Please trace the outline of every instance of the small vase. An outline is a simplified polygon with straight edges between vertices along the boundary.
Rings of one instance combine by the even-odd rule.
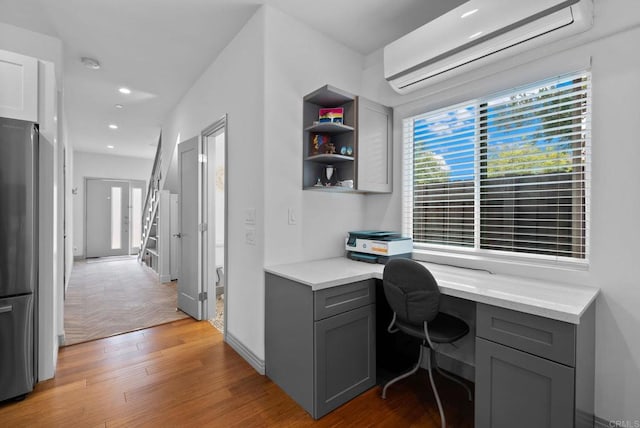
[[[322,183],[326,186],[334,186],[337,182],[337,169],[332,165],[325,165],[324,170],[322,174]]]

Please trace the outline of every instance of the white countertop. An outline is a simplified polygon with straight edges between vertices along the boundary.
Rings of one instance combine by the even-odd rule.
[[[443,294],[541,316],[561,321],[578,324],[583,313],[597,297],[599,289],[498,274],[492,274],[487,272],[420,262],[432,272]],[[344,257],[266,267],[264,271],[310,286],[314,291],[372,278],[382,279],[383,265],[353,261]]]

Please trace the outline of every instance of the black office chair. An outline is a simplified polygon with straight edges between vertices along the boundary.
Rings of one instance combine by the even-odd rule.
[[[430,382],[440,412],[442,428],[446,427],[445,417],[441,403],[433,378],[431,367],[432,360],[436,370],[443,376],[462,385],[466,389],[471,401],[471,392],[468,386],[459,380],[445,373],[438,368],[434,350],[434,344],[443,343],[451,343],[465,336],[469,331],[469,327],[463,320],[448,314],[439,312],[440,292],[436,281],[428,269],[418,262],[408,259],[392,259],[385,266],[383,276],[383,287],[386,298],[393,312],[393,318],[387,330],[391,333],[399,331],[422,340],[419,353],[419,360],[415,367],[409,371],[387,382],[383,388],[382,399],[386,398],[386,392],[389,386],[417,372],[421,365],[425,346],[429,347],[429,360],[427,365]]]

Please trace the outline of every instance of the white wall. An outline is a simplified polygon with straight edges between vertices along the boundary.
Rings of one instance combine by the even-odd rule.
[[[238,340],[258,359],[264,360],[264,265],[342,255],[346,231],[362,226],[364,196],[302,191],[302,99],[304,95],[328,83],[354,93],[359,92],[363,57],[273,8],[263,6],[189,91],[163,127],[163,159],[172,159],[164,187],[177,191],[175,143],[196,136],[208,125],[224,114],[228,113],[228,163],[226,169],[229,188],[229,224],[227,274],[228,333]],[[245,244],[246,229],[256,229],[256,246]],[[288,207],[297,212],[298,224],[290,227],[287,221]],[[244,224],[248,209],[256,209],[256,225]]]
[[[91,153],[77,151],[73,152],[73,181],[72,186],[75,193],[73,197],[73,257],[85,257],[85,245],[84,230],[86,221],[85,214],[85,178],[106,178],[136,180],[141,180],[145,182],[145,193],[153,165],[153,160],[149,159]]]
[[[303,123],[303,96],[327,84],[355,94],[359,94],[363,64],[363,56],[308,27],[304,24],[274,8],[266,7],[265,102],[265,173],[264,177],[265,199],[265,266],[306,260],[340,256],[344,254],[344,239],[348,231],[361,228],[365,196],[356,194],[343,194],[315,191],[302,191]],[[297,215],[297,225],[288,225],[288,211],[292,207]],[[261,321],[259,327],[262,332],[264,326]]]
[[[0,49],[11,51],[54,63],[56,68],[55,72],[57,80],[58,87],[62,88],[63,60],[63,46],[59,39],[42,34],[33,32],[25,29],[8,24],[0,23]]]
[[[56,149],[53,143],[41,138],[39,144],[39,226],[38,237],[39,241],[38,298],[39,309],[38,316],[38,335],[39,339],[38,378],[44,380],[53,377],[56,368],[58,345],[57,330],[58,310],[57,304],[59,288],[56,283],[57,263],[56,251],[57,247],[55,242],[57,221],[55,189],[55,165]]]
[[[525,275],[600,287],[602,293],[596,305],[596,365],[595,410],[597,416],[605,420],[638,421],[638,400],[640,396],[640,285],[637,280],[640,276],[640,228],[636,225],[640,212],[640,193],[637,188],[637,164],[640,154],[636,126],[640,113],[636,99],[640,91],[640,57],[629,50],[640,41],[640,2],[628,0],[596,1],[596,25],[591,32],[576,39],[571,47],[565,42],[539,49],[486,69],[478,70],[451,82],[406,96],[400,96],[389,91],[382,77],[381,53],[377,52],[366,59],[368,65],[363,77],[364,92],[395,106],[394,165],[394,194],[367,197],[365,210],[373,215],[366,217],[364,227],[400,229],[401,224],[400,189],[401,177],[401,118],[547,77],[562,71],[570,71],[592,59],[592,94],[593,98],[592,129],[591,250],[589,270],[580,271],[482,263],[497,272]],[[461,264],[470,262],[449,260]]]
[[[257,355],[263,347],[263,331],[255,326],[263,325],[263,302],[261,298],[263,281],[264,215],[263,158],[264,122],[264,13],[259,9],[243,28],[207,69],[186,94],[163,124],[162,175],[167,180],[160,184],[176,193],[178,189],[176,153],[178,143],[199,135],[208,126],[228,114],[227,131],[228,149],[226,171],[228,186],[228,249],[229,259],[225,262],[228,288],[226,298],[228,311],[226,328],[228,333]],[[256,209],[255,226],[244,225],[245,212],[249,209]],[[247,227],[255,228],[255,245],[245,244],[245,231]]]
[[[73,175],[74,167],[73,148],[71,142],[67,137],[67,131],[68,127],[64,102],[64,94],[60,92],[58,98],[59,105],[58,110],[59,140],[64,142],[65,152],[65,157],[63,165],[65,169],[64,175],[65,179],[64,188],[65,196],[64,201],[65,205],[64,210],[64,233],[66,234],[65,257],[66,266],[64,267],[65,271],[65,290],[68,285],[73,265],[73,227],[74,223],[73,212],[73,196],[72,192],[73,184]],[[63,308],[63,304],[59,307]]]

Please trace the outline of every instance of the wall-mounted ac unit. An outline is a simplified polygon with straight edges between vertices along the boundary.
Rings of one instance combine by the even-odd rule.
[[[593,23],[593,0],[471,0],[384,47],[384,77],[397,92],[404,94],[502,58],[587,30]]]

